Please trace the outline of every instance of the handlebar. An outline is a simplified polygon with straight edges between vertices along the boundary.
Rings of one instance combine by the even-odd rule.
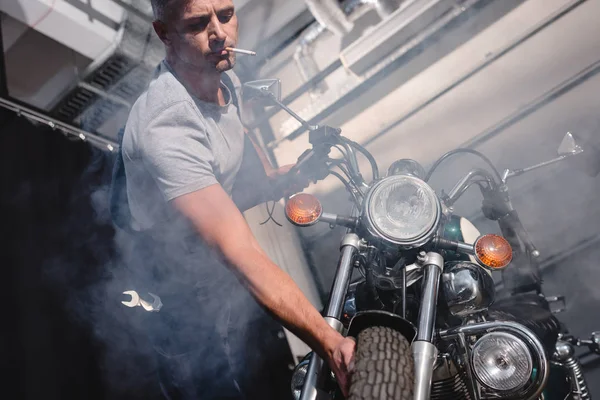
[[[528,254],[535,258],[539,258],[540,253],[534,245],[531,240],[529,234],[524,227],[520,219],[516,210],[512,210],[512,211],[502,218],[501,221],[505,223],[508,227],[514,231],[516,237],[520,239],[523,243]]]
[[[318,157],[318,153],[314,151],[314,149],[307,150],[299,157],[297,162],[285,175],[277,176],[272,183],[272,189],[273,194],[272,198],[282,196],[286,189],[293,186],[299,180],[316,180],[314,171],[316,163]]]
[[[514,248],[520,248],[522,242],[527,252],[536,259],[541,255],[531,240],[529,235],[522,223],[517,212],[513,207],[508,192],[508,188],[502,180],[498,180],[496,175],[489,172],[483,169],[478,168],[472,170],[456,184],[450,192],[444,199],[446,206],[452,206],[473,183],[486,183],[486,186],[479,185],[484,198],[482,206],[483,214],[489,219],[498,221],[502,231]]]
[[[295,165],[284,175],[277,178],[273,185],[273,192],[282,194],[286,188],[292,186],[295,180],[300,179],[305,182],[310,181],[316,182],[332,174],[341,179],[345,186],[350,189],[354,198],[361,192],[360,187],[369,188],[361,173],[358,164],[356,150],[364,155],[371,165],[373,180],[379,180],[379,171],[375,158],[363,147],[357,143],[341,135],[341,129],[327,126],[310,127],[309,138],[312,148],[308,149],[300,155]],[[342,160],[329,158],[329,154],[332,147],[339,147],[344,156]],[[339,166],[349,179],[349,183],[340,175],[330,170],[333,165]]]
[[[594,353],[600,356],[600,331],[595,332],[591,332],[590,339],[581,339],[571,334],[567,334],[559,333],[558,339],[566,341],[577,347],[588,347],[590,353]]]
[[[488,183],[488,185],[492,187],[496,186],[496,182],[493,176],[487,171],[483,169],[478,169],[472,170],[456,184],[444,200],[445,204],[450,207],[457,201],[472,184],[482,180]]]

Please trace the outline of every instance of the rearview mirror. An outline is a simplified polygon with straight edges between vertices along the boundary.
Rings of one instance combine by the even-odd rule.
[[[279,79],[265,79],[261,80],[257,80],[248,82],[243,85],[243,96],[246,101],[258,98],[262,98],[269,97],[273,98],[280,102],[281,98],[281,83]]]
[[[590,143],[585,143],[579,138],[569,132],[565,136],[558,149],[558,156],[565,157],[572,167],[585,173],[591,177],[596,177],[600,172],[600,149]]]
[[[558,156],[568,155],[572,155],[583,152],[583,150],[576,141],[574,136],[569,132],[568,132],[563,139],[558,149]]]
[[[580,138],[568,132],[563,139],[559,146],[557,151],[558,155],[556,158],[527,167],[514,170],[506,169],[502,177],[502,182],[506,182],[510,178],[515,177],[536,169],[559,162],[565,161],[570,164],[572,168],[582,171],[590,177],[594,177],[600,174],[600,150],[597,146],[587,143],[584,145]]]

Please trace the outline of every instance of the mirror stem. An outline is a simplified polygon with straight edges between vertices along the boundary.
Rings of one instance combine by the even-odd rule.
[[[512,170],[505,170],[503,174],[502,179],[503,183],[506,183],[507,179],[510,178],[521,175],[527,172],[561,161],[567,158],[578,154],[583,151],[579,151],[577,152],[563,155],[548,161],[543,162],[532,166],[520,169]]]
[[[281,108],[288,113],[294,118],[301,123],[301,125],[305,128],[310,131],[314,130],[318,127],[309,125],[309,124],[292,110],[277,99],[271,92],[265,91],[268,95],[271,100]]]

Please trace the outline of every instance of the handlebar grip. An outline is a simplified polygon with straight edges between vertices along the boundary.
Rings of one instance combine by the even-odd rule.
[[[289,173],[293,171],[291,170],[284,175],[277,176],[272,180],[271,185],[271,191],[272,193],[271,198],[280,198],[284,196],[284,192],[288,187],[292,186],[294,177]]]
[[[516,210],[512,210],[507,216],[510,222],[510,227],[514,230],[516,234],[522,241],[528,252],[535,258],[539,257],[540,253],[532,242],[528,233],[522,224],[520,219]]]
[[[279,196],[283,196],[286,189],[291,187],[300,179],[312,179],[311,174],[306,170],[310,167],[309,161],[313,158],[314,154],[312,151],[307,151],[300,156],[297,162],[286,174],[277,176],[272,180],[271,185],[272,194],[276,197]]]

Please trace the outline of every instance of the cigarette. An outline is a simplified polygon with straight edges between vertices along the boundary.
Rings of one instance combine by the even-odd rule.
[[[254,56],[256,56],[256,52],[247,50],[240,49],[232,47],[226,47],[225,50],[232,52]]]

